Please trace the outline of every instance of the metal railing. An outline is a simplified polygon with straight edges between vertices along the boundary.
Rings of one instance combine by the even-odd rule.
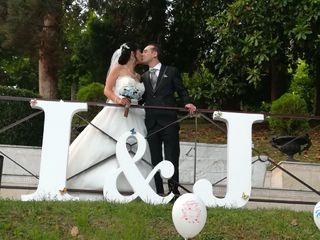
[[[195,126],[194,153],[194,162],[193,181],[196,182],[197,159],[198,127],[198,119],[201,118],[212,124],[226,134],[226,130],[205,114],[210,114],[219,110],[202,109],[198,109],[196,114],[183,116],[176,121],[166,126],[159,130],[160,131],[173,124],[176,124],[181,122],[188,118],[194,118]],[[4,186],[1,181],[2,177],[4,157],[12,162],[25,171],[33,177],[38,179],[38,176],[30,171],[25,167],[20,164],[5,153],[0,150],[0,188],[21,189],[35,189],[35,187],[17,186]],[[271,164],[280,169],[300,183],[318,195],[320,195],[319,191],[312,187],[308,184],[287,170],[283,168],[272,159],[269,157],[268,153],[263,152],[267,155],[267,161]],[[42,111],[37,112],[18,120],[0,129],[0,134],[24,122],[33,118],[41,113]],[[272,116],[282,118],[304,119],[313,120],[320,120],[320,117],[316,116],[312,116],[308,117],[267,113],[263,112],[264,116]],[[315,204],[314,202],[300,201],[294,201],[262,199],[251,199],[248,201],[261,202],[270,202],[300,204]],[[171,107],[147,106],[132,105],[131,108],[145,108],[174,110],[180,112],[187,112],[185,108]],[[67,180],[69,180],[84,173],[106,161],[115,155],[115,154],[109,156],[95,164],[83,170],[68,178]],[[30,101],[31,98],[16,97],[8,96],[0,96],[0,101]],[[83,121],[91,125],[111,139],[117,141],[98,127],[78,114],[74,114]],[[87,102],[88,106],[98,106],[102,107],[106,106],[119,107],[124,107],[116,104],[105,103]],[[81,192],[81,191],[86,192],[99,193],[99,191],[78,189],[68,189],[68,191],[72,192],[76,191]],[[253,148],[253,151],[258,154],[258,161],[266,161],[261,159],[261,153]],[[191,192],[186,187],[178,183],[175,183],[186,192]],[[227,177],[224,177],[212,184],[214,186],[224,181]],[[134,154],[132,148],[135,143],[129,146],[129,150]],[[142,158],[142,160],[153,167],[149,162]],[[296,139],[301,138],[301,136],[297,136]],[[320,127],[318,125],[313,128]],[[71,102],[70,100],[65,102]],[[292,139],[293,142],[295,139]]]

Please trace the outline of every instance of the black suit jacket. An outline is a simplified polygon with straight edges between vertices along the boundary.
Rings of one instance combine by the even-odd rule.
[[[144,84],[145,88],[145,92],[142,98],[142,102],[144,102],[145,106],[156,106],[173,107],[177,107],[176,92],[180,99],[180,100],[184,105],[191,102],[187,91],[182,82],[181,76],[178,70],[174,67],[162,65],[158,76],[156,88],[153,90],[150,79],[150,71],[145,72],[142,76],[142,80]],[[177,120],[177,112],[174,110],[167,110],[146,108],[146,117],[145,121],[147,129],[151,128],[156,124],[163,126],[165,126]]]

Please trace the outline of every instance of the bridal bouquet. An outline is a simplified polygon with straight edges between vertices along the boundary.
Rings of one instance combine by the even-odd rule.
[[[133,86],[126,86],[121,89],[120,88],[119,94],[124,97],[130,100],[131,101],[132,99],[139,100],[141,99],[143,92],[137,88]],[[125,108],[124,116],[127,117],[128,115],[130,105],[126,105]]]

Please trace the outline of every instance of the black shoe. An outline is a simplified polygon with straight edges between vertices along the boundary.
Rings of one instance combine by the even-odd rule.
[[[172,193],[174,193],[175,197],[176,195],[179,196],[181,195],[178,189],[174,189],[173,188]]]
[[[164,194],[164,192],[162,191],[157,191],[157,194],[161,196],[165,195]]]
[[[176,196],[176,195],[179,196],[181,195],[178,189],[169,189],[168,196],[171,192],[172,193]]]
[[[174,203],[180,196],[180,194],[174,194],[174,197],[172,199],[169,203]]]
[[[172,193],[171,192],[175,194],[176,195],[181,195],[178,189],[178,187],[173,187],[175,188],[169,188],[169,190],[168,194]]]
[[[169,194],[171,192],[175,194],[179,194],[180,196],[180,193],[178,189],[178,185],[176,185],[171,183],[168,185],[169,189]]]

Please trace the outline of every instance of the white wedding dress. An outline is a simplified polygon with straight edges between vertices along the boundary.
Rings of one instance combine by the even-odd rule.
[[[123,133],[132,129],[144,136],[147,134],[146,128],[144,123],[145,113],[144,109],[138,108],[130,108],[128,116],[124,117],[124,107],[107,106],[102,109],[92,121],[93,124],[108,134],[111,138],[101,132],[90,124],[85,128],[71,144],[69,150],[69,155],[67,173],[67,188],[79,189],[102,190],[105,182],[108,181],[108,177],[119,167],[115,153],[116,141]],[[145,89],[143,84],[135,80],[129,76],[120,76],[116,81],[114,88],[114,93],[120,97],[120,92],[125,87],[132,86],[143,93]],[[117,180],[117,187],[120,192],[132,192],[132,189],[122,172]],[[153,167],[142,160],[135,163],[145,179]],[[148,146],[143,159],[151,164],[151,158]],[[153,180],[150,185],[155,189]],[[85,168],[89,170],[82,172]],[[109,100],[108,103],[114,103]],[[80,171],[82,173],[76,176]],[[98,164],[91,168],[94,164]]]

